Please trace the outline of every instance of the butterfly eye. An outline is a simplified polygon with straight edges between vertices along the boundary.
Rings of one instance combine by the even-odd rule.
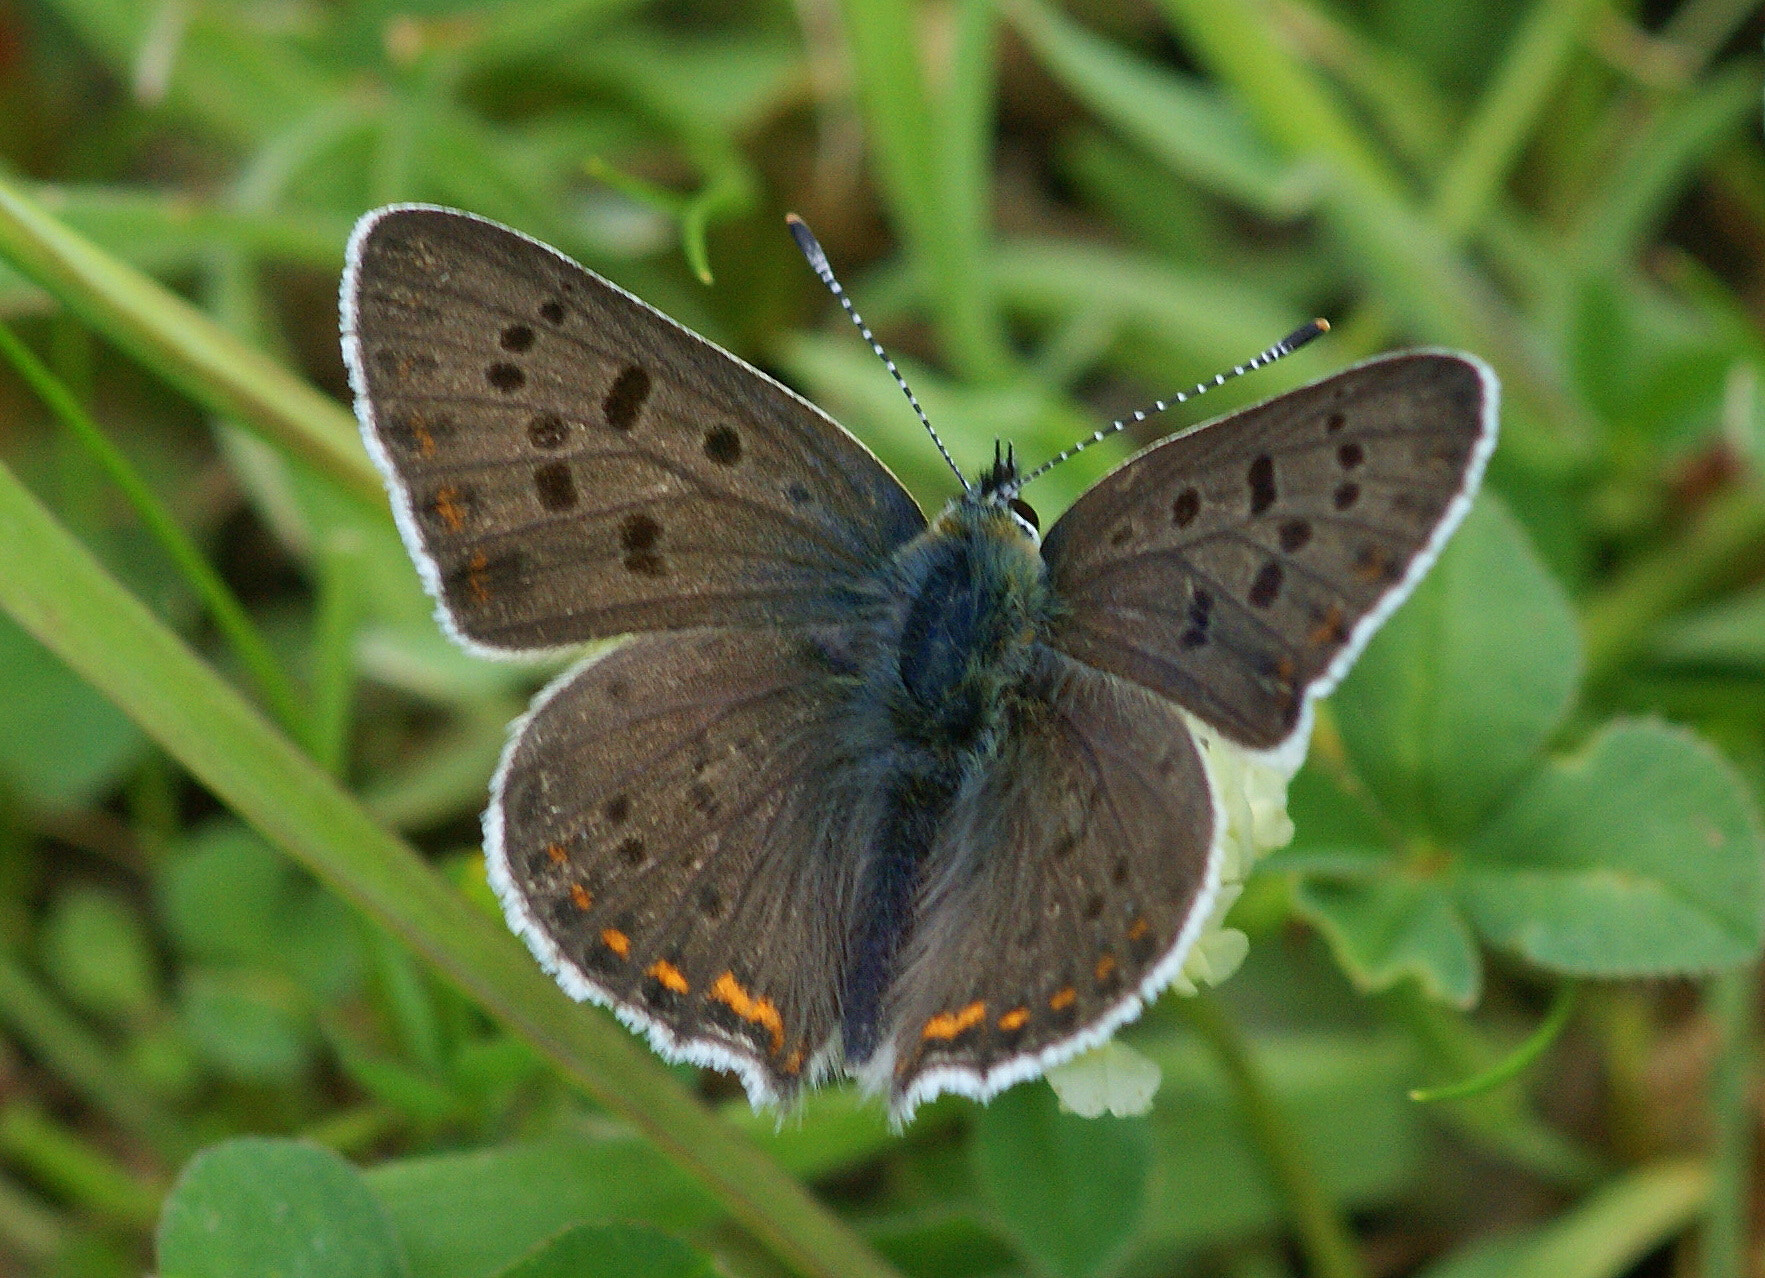
[[[1033,528],[1039,532],[1040,528],[1039,518],[1034,508],[1020,498],[1012,498],[1009,502],[1010,509]]]

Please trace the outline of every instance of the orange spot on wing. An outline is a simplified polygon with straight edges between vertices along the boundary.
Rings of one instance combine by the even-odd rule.
[[[554,842],[547,845],[545,850],[549,858],[556,864],[562,865],[566,863],[568,859],[567,854],[562,845]]]
[[[417,442],[419,454],[425,458],[432,458],[436,451],[435,441],[425,421],[421,417],[411,419],[410,425],[412,433]]]
[[[726,971],[715,980],[709,996],[727,1005],[739,1016],[768,1030],[772,1040],[772,1050],[775,1054],[783,1049],[784,1033],[781,1015],[772,1000],[751,996],[734,977],[732,972]]]
[[[593,896],[580,884],[572,884],[570,890],[573,902],[577,909],[587,912],[593,905]]]
[[[1106,953],[1099,958],[1095,966],[1094,972],[1096,980],[1100,982],[1106,979],[1114,970],[1116,966],[1116,959],[1111,955]]]
[[[1059,1011],[1071,1006],[1076,1000],[1077,996],[1076,991],[1073,987],[1067,986],[1056,992],[1049,1000],[1049,1005],[1052,1010]]]
[[[480,605],[488,604],[491,598],[488,583],[488,573],[489,563],[487,555],[482,551],[475,551],[467,562],[467,584],[475,602]]]
[[[1146,935],[1150,929],[1147,921],[1143,918],[1137,918],[1130,926],[1127,932],[1128,940],[1137,941]]]
[[[1389,556],[1382,548],[1370,546],[1362,550],[1356,557],[1353,567],[1356,577],[1365,582],[1375,582],[1390,575],[1390,563]]]
[[[1308,634],[1308,643],[1315,646],[1342,642],[1346,637],[1344,626],[1345,615],[1340,605],[1332,603],[1318,625]]]
[[[922,1039],[951,1039],[984,1020],[985,1003],[977,1000],[953,1013],[938,1014],[928,1021],[922,1031]]]
[[[459,503],[459,491],[453,484],[444,485],[437,490],[433,500],[433,509],[446,525],[449,531],[458,533],[463,528],[465,521],[465,511]]]
[[[655,979],[666,988],[678,994],[686,994],[689,990],[689,984],[677,967],[664,960],[657,960],[647,970],[647,974]]]
[[[612,928],[602,930],[601,937],[604,944],[622,958],[628,957],[630,949],[630,941],[628,936],[622,932]]]
[[[997,1023],[1000,1030],[1007,1032],[1012,1032],[1022,1028],[1029,1020],[1030,1014],[1027,1008],[1020,1006],[1009,1011],[1000,1016]]]

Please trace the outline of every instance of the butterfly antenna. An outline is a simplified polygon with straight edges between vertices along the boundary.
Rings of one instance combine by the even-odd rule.
[[[1159,399],[1148,407],[1116,421],[1058,454],[1025,476],[1022,481],[1024,485],[1093,445],[1154,414],[1196,398],[1234,378],[1271,363],[1295,351],[1330,329],[1327,319],[1318,318],[1302,325],[1280,341],[1243,363],[1167,400]]]
[[[805,223],[794,212],[786,215],[787,225],[800,250],[823,283],[836,298],[873,351],[884,364],[902,391],[942,456],[967,492],[969,484],[894,362],[874,336],[857,311],[834,274],[824,251]]]

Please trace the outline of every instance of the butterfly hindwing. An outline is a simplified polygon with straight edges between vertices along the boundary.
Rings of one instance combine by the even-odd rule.
[[[1217,814],[1197,742],[1178,708],[1149,691],[1043,648],[1040,669],[996,755],[951,809],[927,863],[908,940],[887,1005],[889,1050],[878,1059],[897,1115],[946,1089],[983,1097],[1096,1043],[1172,979],[1208,914],[1218,881]]]
[[[517,727],[494,785],[486,838],[491,877],[511,919],[543,962],[573,995],[613,1007],[669,1056],[738,1070],[755,1100],[788,1098],[808,1076],[838,1024],[836,983],[856,868],[839,806],[820,784],[840,701],[801,634],[748,629],[691,631],[639,637],[560,678]]]
[[[555,648],[626,632],[706,625],[760,625],[836,619],[854,581],[864,580],[925,522],[905,490],[859,442],[806,401],[562,255],[517,233],[455,211],[400,205],[363,218],[351,240],[343,303],[344,345],[366,438],[390,485],[402,529],[451,630],[471,646],[501,652]]]
[[[1415,352],[1379,358],[1156,445],[1132,459],[1087,491],[1050,531],[1042,551],[1062,610],[1053,641],[1077,659],[1165,694],[1244,746],[1270,751],[1296,738],[1309,701],[1328,691],[1381,620],[1408,592],[1468,507],[1495,436],[1497,382],[1483,363],[1462,354]]]

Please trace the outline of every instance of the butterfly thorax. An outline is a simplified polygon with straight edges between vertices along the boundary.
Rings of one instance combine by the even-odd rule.
[[[956,500],[922,534],[897,554],[892,573],[900,627],[885,659],[894,669],[881,671],[892,694],[886,698],[892,728],[898,739],[951,762],[974,751],[985,752],[1009,709],[1012,690],[1022,678],[1048,613],[1043,565],[1035,544],[1005,507],[964,497]]]

